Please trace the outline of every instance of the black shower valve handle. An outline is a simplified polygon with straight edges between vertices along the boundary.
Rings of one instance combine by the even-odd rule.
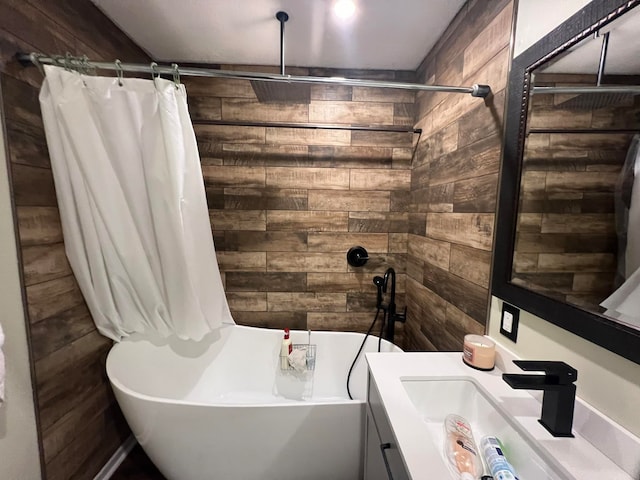
[[[361,267],[365,265],[370,258],[369,254],[365,248],[361,246],[354,246],[349,249],[346,256],[348,264],[353,267]]]

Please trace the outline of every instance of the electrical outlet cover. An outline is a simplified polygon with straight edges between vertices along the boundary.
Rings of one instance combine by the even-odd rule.
[[[506,303],[503,303],[500,321],[500,333],[510,339],[515,343],[517,341],[517,337],[519,321],[519,309]]]

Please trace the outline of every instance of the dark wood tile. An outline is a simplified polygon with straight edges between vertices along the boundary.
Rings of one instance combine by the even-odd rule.
[[[2,0],[0,5],[0,115],[6,116],[7,130],[6,140],[13,202],[19,209],[22,286],[27,288],[28,323],[31,359],[34,363],[34,394],[36,402],[41,454],[43,458],[43,479],[93,478],[129,432],[114,402],[104,368],[104,360],[112,342],[96,332],[71,273],[64,253],[58,215],[58,208],[38,98],[42,75],[34,68],[23,68],[13,58],[16,51],[39,51],[54,54],[85,54],[94,59],[120,58],[125,62],[148,62],[150,58],[92,3],[82,0],[55,2],[44,0]]]

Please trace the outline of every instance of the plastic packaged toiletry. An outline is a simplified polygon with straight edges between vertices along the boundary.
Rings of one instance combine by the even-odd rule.
[[[450,414],[445,418],[444,427],[445,440],[444,441],[444,450],[445,456],[448,461],[449,467],[455,478],[461,480],[474,480],[478,479],[482,472],[482,465],[469,422],[462,417],[454,414]]]
[[[281,347],[280,358],[280,366],[282,370],[289,370],[289,354],[292,353],[292,342],[290,338],[290,332],[288,328],[284,328],[284,336]]]
[[[288,357],[289,365],[297,372],[305,372],[307,369],[307,347],[295,348]]]
[[[490,436],[485,436],[480,441],[481,454],[494,480],[518,480],[518,479],[512,466],[507,460],[503,452],[503,447],[498,438]]]

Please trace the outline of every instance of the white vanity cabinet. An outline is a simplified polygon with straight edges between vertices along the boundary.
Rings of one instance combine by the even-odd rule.
[[[406,470],[388,419],[374,382],[369,376],[368,387],[368,394],[366,423],[364,480],[409,480],[409,476]]]

